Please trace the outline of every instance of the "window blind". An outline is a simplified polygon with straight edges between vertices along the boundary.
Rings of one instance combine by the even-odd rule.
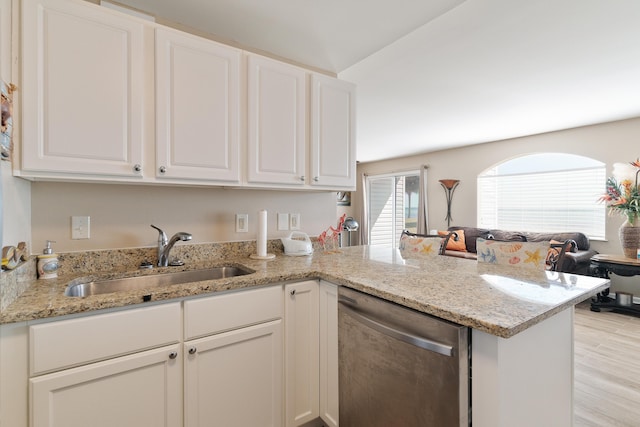
[[[603,192],[606,179],[606,171],[604,166],[565,170],[502,174],[498,175],[494,169],[478,177],[478,226],[483,228],[543,232],[580,231],[593,239],[605,239],[606,207],[597,200]]]

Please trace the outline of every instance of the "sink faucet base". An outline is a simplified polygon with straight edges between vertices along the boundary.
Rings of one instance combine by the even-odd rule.
[[[152,225],[150,226],[159,232],[158,241],[158,267],[165,267],[170,265],[175,266],[184,265],[184,262],[180,261],[169,263],[169,253],[177,241],[187,241],[192,239],[192,234],[184,232],[179,232],[175,234],[168,240],[165,232],[158,227]]]

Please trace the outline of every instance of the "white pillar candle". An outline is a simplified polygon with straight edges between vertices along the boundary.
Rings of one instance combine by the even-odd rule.
[[[257,255],[260,257],[267,257],[267,210],[260,210],[258,213],[258,221],[257,246]]]

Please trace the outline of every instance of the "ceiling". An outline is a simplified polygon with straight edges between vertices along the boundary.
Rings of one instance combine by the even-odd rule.
[[[183,25],[251,50],[260,51],[332,73],[357,84],[357,159],[366,162],[640,116],[640,0],[393,0],[198,0],[118,0],[123,4]]]

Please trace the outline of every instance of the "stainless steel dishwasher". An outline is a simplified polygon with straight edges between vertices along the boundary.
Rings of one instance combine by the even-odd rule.
[[[469,333],[468,328],[421,313],[345,287],[339,287],[338,323],[339,351],[339,425],[346,427],[457,427],[470,425],[469,402]]]

